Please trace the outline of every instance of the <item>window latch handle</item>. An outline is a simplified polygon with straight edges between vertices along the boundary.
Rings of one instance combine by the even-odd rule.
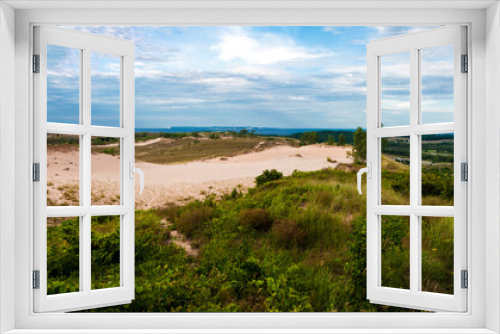
[[[370,178],[371,178],[371,162],[367,162],[367,167],[363,168],[360,169],[357,174],[357,188],[360,195],[362,194],[361,184],[362,182],[362,175],[363,173],[367,173],[367,177]]]
[[[143,171],[139,168],[135,167],[135,162],[131,161],[129,164],[129,177],[132,179],[134,179],[135,173],[138,173],[140,177],[140,190],[139,194],[142,194],[144,189],[144,180],[145,176]]]

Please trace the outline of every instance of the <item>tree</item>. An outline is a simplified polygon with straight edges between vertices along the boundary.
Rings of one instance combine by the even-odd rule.
[[[306,132],[302,133],[300,143],[306,145],[314,144],[318,142],[318,136],[316,132],[314,131],[310,132]]]
[[[245,138],[248,133],[248,130],[244,129],[243,129],[239,131],[240,136],[245,136]]]
[[[275,169],[269,170],[266,169],[262,174],[256,177],[256,186],[260,186],[268,182],[279,180],[283,178],[283,173],[280,172]]]
[[[341,133],[339,136],[339,138],[338,142],[339,146],[345,146],[346,144],[346,139],[345,134]]]
[[[353,156],[355,160],[356,163],[360,163],[366,161],[366,131],[365,131],[360,127],[358,127],[356,131],[354,133],[354,137]]]
[[[330,145],[335,145],[335,140],[333,135],[329,135],[327,140],[327,144]]]

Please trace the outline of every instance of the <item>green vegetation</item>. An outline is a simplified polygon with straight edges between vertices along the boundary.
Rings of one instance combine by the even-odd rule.
[[[307,145],[316,144],[318,141],[318,136],[316,132],[314,131],[310,132],[303,132],[301,135],[300,140],[300,144],[303,145]]]
[[[315,139],[315,143],[325,143],[329,145],[333,145],[333,143],[338,142],[341,134],[345,135],[346,144],[352,145],[354,142],[354,132],[349,130],[324,130],[320,131],[313,131],[308,133],[314,132]],[[287,137],[295,138],[300,140],[306,132],[302,132],[300,133],[295,133]]]
[[[366,300],[366,198],[357,194],[356,174],[361,164],[339,164],[337,168],[308,172],[295,171],[291,176],[285,176],[277,170],[267,170],[255,179],[257,186],[246,193],[237,188],[219,199],[210,194],[202,201],[194,201],[182,207],[170,204],[161,209],[136,211],[136,295],[131,304],[92,310],[102,312],[311,312],[410,311],[405,309],[375,305]],[[265,141],[250,133],[241,132],[229,139],[221,134],[218,139],[208,139],[205,133],[137,147],[138,156],[148,161],[166,163],[195,160],[201,157],[226,156],[262,145],[279,145],[291,139],[270,137]],[[422,290],[453,294],[453,218],[422,217]],[[48,279],[48,294],[78,291],[79,241],[79,219],[51,218],[47,225]],[[389,287],[409,288],[409,226],[407,217],[382,216],[382,284]],[[119,283],[119,226],[117,217],[92,217],[92,285],[94,289],[115,286]],[[382,197],[389,204],[405,204],[409,199],[409,175],[407,139],[389,139],[382,140]],[[422,204],[427,205],[453,205],[453,165],[445,162],[429,163],[422,164]],[[445,136],[423,137],[423,151],[437,159],[453,156],[452,139]],[[366,133],[359,127],[352,135],[355,161],[360,162],[366,157]],[[192,256],[172,241],[173,230],[183,234],[198,253]]]
[[[47,137],[47,144],[48,146],[53,145],[51,146],[60,145],[67,145],[78,146],[79,144],[79,136],[71,135],[52,134],[48,134]]]
[[[265,182],[244,194],[236,190],[219,200],[210,195],[203,201],[194,201],[182,207],[168,205],[161,209],[136,212],[136,298],[131,304],[94,310],[108,312],[262,312],[401,311],[407,310],[370,304],[366,299],[366,240],[365,197],[358,194],[356,188],[357,165],[341,165],[336,169],[328,169],[312,172],[294,172],[291,176]],[[68,219],[48,226],[49,294],[76,291],[78,284],[78,223]],[[453,248],[452,225],[441,223],[444,218],[435,218],[434,223],[425,225],[424,234],[425,255],[423,281],[428,291],[449,292],[453,281],[450,277],[450,252]],[[117,281],[118,265],[116,253],[119,233],[115,218],[103,218],[92,222],[93,281],[96,286],[114,286]],[[404,287],[408,266],[404,264],[407,249],[408,231],[400,228],[405,218],[393,217],[384,227],[382,244],[386,245],[383,256],[390,269],[382,281],[388,286]],[[171,242],[171,228],[183,233],[198,250],[198,257],[188,256],[184,250]],[[396,178],[400,170],[394,169],[389,171],[395,180],[383,185],[396,196],[401,191]],[[173,225],[165,225],[160,221],[168,221]]]
[[[344,133],[342,133],[339,135],[338,144],[340,146],[345,146],[346,144],[346,137]]]
[[[266,170],[260,175],[256,178],[256,185],[259,186],[264,184],[268,182],[279,180],[283,178],[283,173],[279,172],[275,169],[271,169],[273,170]]]
[[[353,153],[354,161],[357,163],[362,163],[367,160],[366,159],[366,131],[365,131],[360,127],[359,126],[355,132],[354,131]]]
[[[211,133],[212,138],[200,138],[188,137],[176,140],[170,140],[161,141],[142,146],[136,146],[136,160],[162,164],[179,163],[219,157],[228,157],[268,148],[278,145],[297,145],[297,139],[290,142],[288,138],[273,137],[269,140],[263,141],[263,137],[222,137],[222,134]],[[94,148],[98,151],[104,152],[104,148]]]

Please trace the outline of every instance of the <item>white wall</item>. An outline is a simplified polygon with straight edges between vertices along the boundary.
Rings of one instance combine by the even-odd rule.
[[[1,93],[0,106],[0,220],[0,296],[0,333],[14,328],[14,306],[15,296],[14,265],[12,261],[6,261],[14,252],[14,231],[15,223],[14,198],[15,186],[14,177],[15,160],[13,142],[15,134],[15,110],[14,99],[15,91],[14,80],[15,60],[14,56],[15,44],[15,11],[9,6],[4,3],[0,3],[0,89]]]
[[[16,181],[15,185],[16,209],[16,251],[15,255],[16,271],[16,325],[21,328],[43,327],[48,328],[115,328],[130,329],[144,323],[151,328],[163,328],[167,324],[172,328],[180,328],[187,325],[198,328],[227,328],[272,326],[276,328],[294,327],[303,328],[308,320],[317,328],[341,327],[376,328],[400,328],[410,322],[421,329],[445,326],[482,328],[484,324],[485,306],[492,307],[489,311],[491,328],[496,328],[498,320],[499,287],[493,287],[485,293],[484,235],[490,238],[488,245],[498,260],[498,247],[493,241],[499,241],[498,226],[492,226],[486,235],[485,228],[485,187],[496,192],[497,199],[491,207],[499,215],[499,186],[493,182],[486,182],[485,172],[486,166],[486,141],[492,150],[499,150],[499,140],[492,143],[484,137],[486,124],[498,133],[498,122],[490,122],[485,115],[486,95],[485,78],[486,68],[491,79],[498,74],[498,67],[485,66],[485,35],[486,21],[483,10],[283,10],[192,10],[16,10],[16,140]],[[212,24],[268,24],[272,22],[279,25],[298,24],[349,24],[355,22],[366,24],[392,23],[397,25],[412,22],[418,25],[423,23],[472,24],[471,39],[473,43],[470,81],[473,82],[473,95],[471,104],[473,115],[469,129],[473,137],[470,175],[474,180],[474,187],[470,193],[472,204],[471,220],[474,226],[471,237],[474,241],[474,248],[470,250],[470,278],[476,288],[468,290],[474,314],[461,316],[442,314],[432,315],[417,323],[412,315],[395,316],[390,314],[373,316],[340,314],[333,317],[329,315],[291,315],[281,314],[272,316],[272,325],[267,316],[255,315],[207,316],[203,315],[186,317],[178,314],[170,314],[154,317],[139,315],[132,317],[127,315],[71,317],[56,314],[40,317],[28,317],[29,312],[32,308],[29,286],[32,267],[29,261],[32,219],[30,215],[31,201],[30,163],[32,159],[31,142],[30,68],[30,32],[29,23],[92,24],[167,24],[196,25],[201,23]],[[489,266],[493,279],[487,282],[498,284],[499,271],[496,264]],[[15,85],[11,82],[7,90],[2,90],[2,94],[9,94]],[[500,99],[500,92],[496,90],[488,94]],[[490,42],[490,48],[498,44],[494,37]],[[498,162],[491,168],[498,175]],[[491,213],[487,220],[497,224]],[[9,252],[4,252],[2,247],[2,256],[8,256]],[[496,112],[495,102],[490,113]],[[499,156],[498,152],[490,158]]]
[[[486,118],[486,157],[485,172],[488,178],[486,185],[486,217],[487,221],[486,228],[486,256],[496,254],[500,254],[500,245],[496,241],[500,232],[500,212],[499,208],[500,198],[500,173],[499,169],[500,159],[500,150],[498,145],[500,141],[500,28],[499,4],[497,3],[487,8],[486,25]],[[500,332],[499,314],[500,286],[498,285],[500,274],[500,264],[497,260],[493,265],[486,266],[486,306],[486,327],[496,332]]]

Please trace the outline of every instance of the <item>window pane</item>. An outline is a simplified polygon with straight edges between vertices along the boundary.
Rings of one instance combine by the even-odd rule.
[[[47,45],[47,121],[50,122],[76,124],[80,124],[80,58],[81,50],[77,49],[51,45]]]
[[[91,57],[91,124],[97,126],[105,126],[120,127],[120,79],[121,57],[96,52],[92,52]]]
[[[50,295],[79,291],[79,250],[80,241],[79,237],[80,221],[79,217],[49,218],[47,220],[47,294]]]
[[[80,177],[80,159],[79,144],[80,140],[79,136],[55,134],[47,134],[47,206],[76,206],[80,205],[80,187],[79,183]]]
[[[422,136],[422,174],[421,178],[422,186],[422,205],[454,206],[454,134],[441,134],[439,135],[426,135]]]
[[[383,127],[402,126],[406,126],[410,125],[410,57],[409,52],[406,52],[397,54],[381,56],[381,70],[381,122]]]
[[[91,205],[120,205],[120,191],[121,187],[120,178],[120,139],[107,137],[92,137],[91,175],[92,179],[92,184]]]
[[[382,280],[381,285],[385,287],[399,288],[404,289],[409,289],[410,285],[410,221],[409,217],[403,216],[382,216],[382,241],[381,272]]]
[[[445,45],[421,50],[421,112],[423,124],[450,122],[454,122],[454,50],[453,45]]]
[[[422,227],[422,291],[450,294],[454,293],[454,219],[450,217],[421,217]]]
[[[409,205],[410,175],[410,149],[409,136],[399,137],[381,138],[382,153],[381,160],[381,172],[382,198],[381,205]]]
[[[91,258],[92,286],[93,290],[120,286],[120,216],[94,216],[91,220],[91,234],[92,252]]]

